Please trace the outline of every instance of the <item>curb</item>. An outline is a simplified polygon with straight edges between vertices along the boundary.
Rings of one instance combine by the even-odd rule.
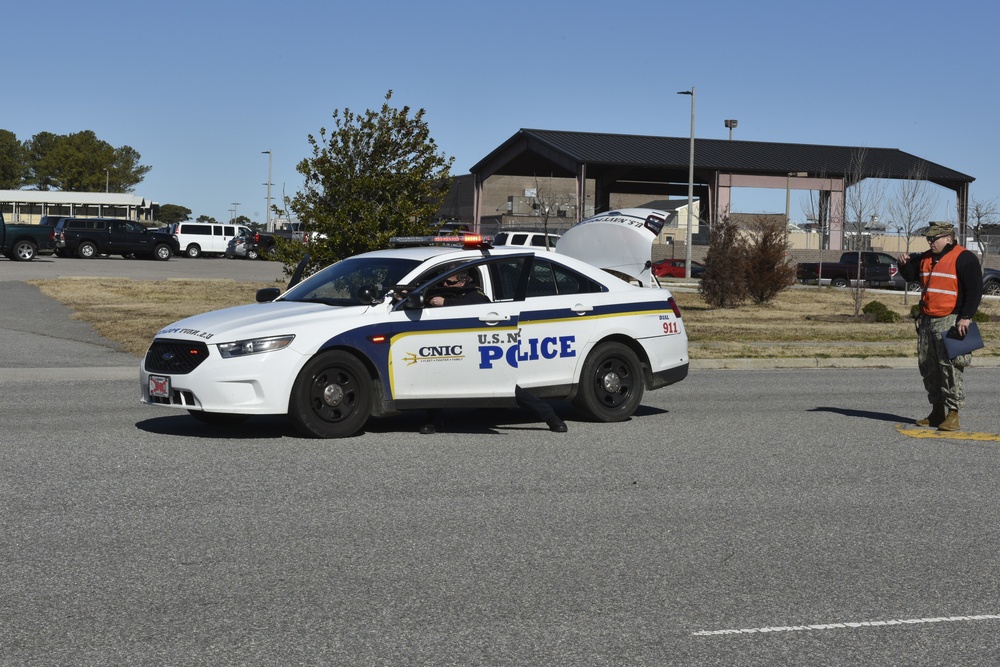
[[[758,358],[708,359],[691,359],[689,368],[700,370],[746,370],[789,369],[841,369],[862,368],[917,369],[917,358],[887,357],[847,357],[843,358]],[[1000,368],[1000,357],[974,357],[970,368]]]

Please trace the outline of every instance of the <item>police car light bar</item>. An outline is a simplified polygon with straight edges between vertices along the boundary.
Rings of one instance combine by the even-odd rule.
[[[491,247],[492,237],[486,237],[476,234],[462,234],[464,235],[446,236],[414,236],[390,237],[390,244],[394,246],[417,246],[440,245],[458,245],[468,248]]]

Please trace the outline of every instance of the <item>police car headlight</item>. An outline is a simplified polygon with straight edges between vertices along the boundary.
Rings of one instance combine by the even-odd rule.
[[[218,348],[223,358],[233,358],[280,350],[286,348],[296,336],[292,335],[262,338],[245,340],[219,344]]]

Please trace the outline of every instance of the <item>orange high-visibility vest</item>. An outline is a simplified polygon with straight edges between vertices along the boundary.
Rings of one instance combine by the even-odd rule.
[[[930,253],[920,261],[920,278],[923,289],[921,301],[921,313],[933,317],[942,317],[953,313],[957,303],[959,286],[956,266],[958,257],[966,248],[956,244],[953,248],[942,256],[936,263],[932,263],[932,257]]]

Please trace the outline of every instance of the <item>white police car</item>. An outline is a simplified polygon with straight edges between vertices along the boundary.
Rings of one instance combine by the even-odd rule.
[[[515,406],[515,384],[545,398],[570,399],[589,418],[606,422],[627,420],[639,405],[645,389],[658,389],[687,377],[689,345],[680,312],[669,291],[658,286],[650,272],[650,246],[668,214],[647,209],[626,209],[586,219],[564,234],[555,253],[539,248],[426,246],[397,248],[366,253],[333,264],[279,295],[276,289],[260,291],[258,303],[206,313],[179,321],[157,332],[141,366],[142,402],[186,410],[204,422],[225,424],[260,414],[286,414],[299,432],[312,437],[345,437],[362,429],[369,418],[417,408]],[[432,308],[427,301],[456,270],[466,270],[490,302]]]

